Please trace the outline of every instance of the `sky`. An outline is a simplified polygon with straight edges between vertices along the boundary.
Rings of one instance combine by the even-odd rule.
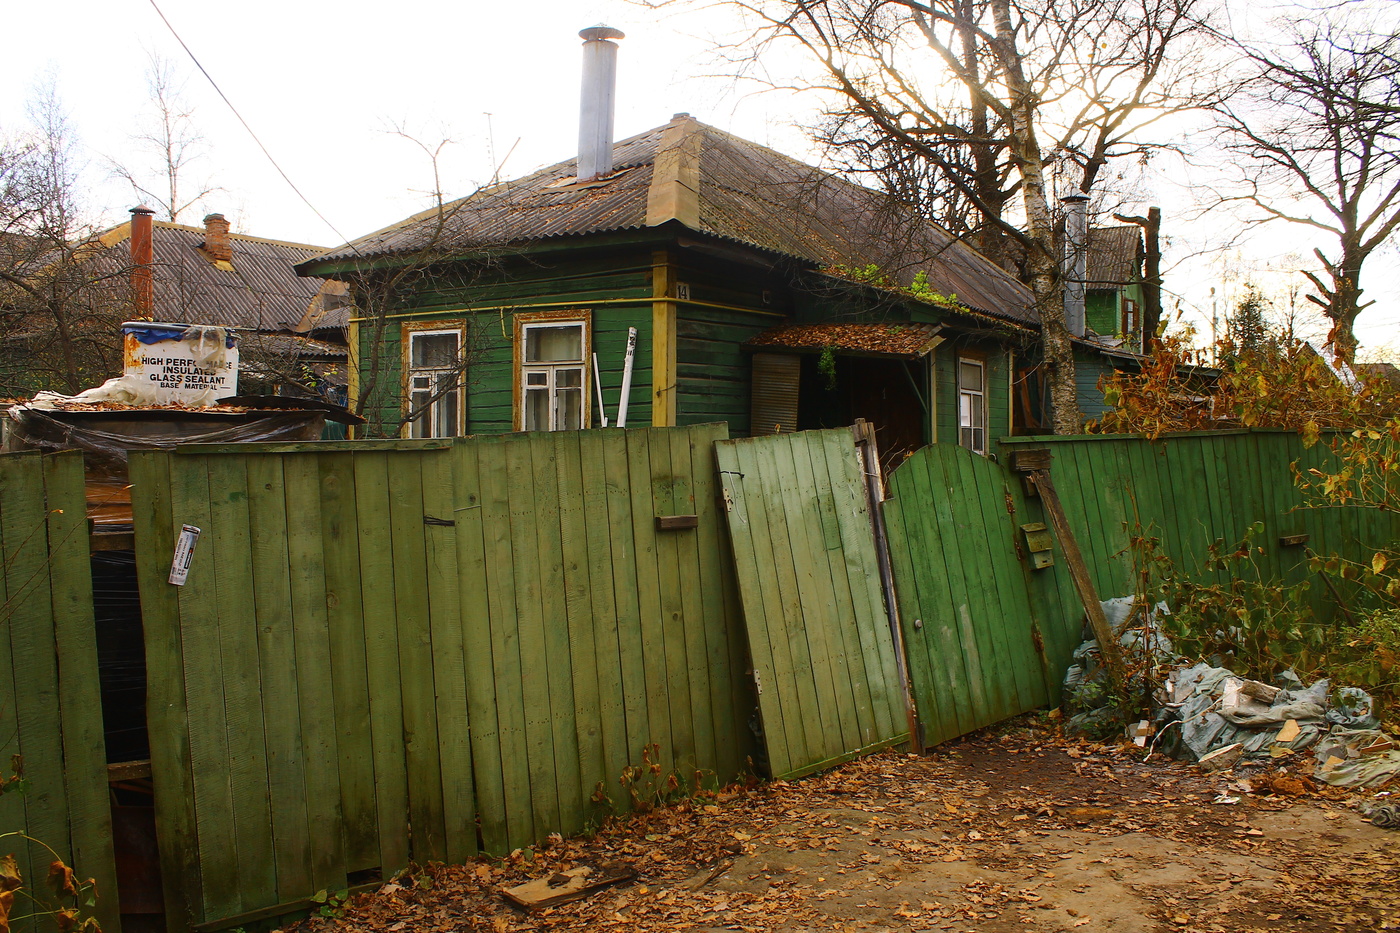
[[[716,37],[733,35],[738,26],[728,14],[711,9],[659,10],[629,0],[541,0],[519,5],[484,0],[311,3],[300,0],[243,0],[237,4],[159,0],[160,10],[292,182],[287,182],[189,58],[150,0],[69,0],[65,2],[14,4],[6,11],[7,49],[0,61],[0,134],[20,127],[37,86],[52,80],[80,146],[88,212],[100,225],[121,222],[138,199],[111,171],[113,161],[138,169],[143,155],[132,137],[152,117],[146,80],[153,54],[171,62],[204,143],[204,154],[186,176],[221,188],[180,220],[197,224],[205,212],[223,212],[238,232],[330,247],[388,225],[431,203],[433,165],[425,151],[450,138],[438,161],[442,189],[448,198],[466,195],[495,176],[515,177],[575,155],[581,28],[603,22],[627,33],[620,43],[616,127],[619,140],[662,124],[678,111],[811,162],[821,161],[802,128],[815,120],[819,101],[811,95],[767,91],[729,76],[713,52]],[[1161,203],[1165,212],[1168,309],[1179,296],[1186,318],[1207,332],[1212,304],[1222,313],[1248,278],[1281,295],[1312,246],[1296,231],[1272,229],[1229,251],[1220,252],[1220,218],[1194,216],[1186,164],[1143,188],[1144,204]],[[1400,293],[1380,287],[1400,273],[1400,252],[1392,248],[1369,269],[1368,297],[1380,299],[1357,323],[1364,346],[1400,350]],[[795,62],[767,60],[768,71],[782,76]]]

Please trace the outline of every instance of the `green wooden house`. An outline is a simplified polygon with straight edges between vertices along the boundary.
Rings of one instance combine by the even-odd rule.
[[[874,422],[882,448],[894,455],[928,443],[959,443],[984,453],[1012,429],[1017,362],[1034,356],[1038,326],[1031,293],[1012,275],[891,199],[679,113],[668,124],[614,144],[609,170],[583,180],[573,159],[488,188],[354,241],[300,265],[299,272],[348,282],[359,297],[351,328],[353,399],[364,392],[379,432],[421,437],[617,425],[631,328],[637,333],[625,425],[679,425],[725,420],[735,436],[848,424],[858,416]]]
[[[1143,265],[1145,250],[1141,228],[1134,225],[1090,227],[1087,248],[1085,305],[1087,327],[1096,334],[1121,341],[1120,349],[1133,353],[1141,353],[1143,349]]]

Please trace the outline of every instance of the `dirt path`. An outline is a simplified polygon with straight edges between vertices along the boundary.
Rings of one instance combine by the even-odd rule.
[[[570,841],[499,863],[440,869],[354,900],[339,919],[308,921],[306,933],[356,929],[412,933],[477,930],[796,931],[862,930],[1053,931],[1096,933],[1400,930],[1400,833],[1370,826],[1342,799],[1248,795],[1230,787],[1238,776],[1202,775],[1196,768],[1124,752],[1063,744],[1046,733],[1019,727],[999,737],[984,735],[943,747],[927,757],[879,755],[806,781],[766,785],[657,812],[611,828],[591,839]],[[529,915],[504,904],[496,888],[579,865],[630,864],[640,873],[639,883]],[[1233,805],[1213,802],[1223,791],[1242,799]]]

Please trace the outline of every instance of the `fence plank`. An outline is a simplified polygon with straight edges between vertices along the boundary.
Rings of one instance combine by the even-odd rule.
[[[229,757],[228,778],[238,862],[240,914],[278,904],[268,787],[261,682],[258,660],[257,621],[254,602],[248,597],[256,591],[251,562],[247,476],[242,458],[200,458],[207,470],[210,495],[207,562],[203,570],[212,581],[217,610],[218,651],[223,675],[222,694]]]
[[[354,455],[353,470],[358,558],[359,597],[363,629],[375,811],[378,864],[386,878],[410,863],[409,806],[403,730],[402,686],[398,661],[397,605],[390,516],[389,455],[376,450]]]
[[[461,862],[478,852],[470,720],[466,686],[467,674],[460,610],[453,461],[450,450],[417,456],[422,484],[427,593],[435,709],[436,739],[439,755],[445,857],[451,862]]]
[[[246,462],[248,484],[249,546],[254,587],[251,596],[256,619],[257,655],[261,671],[261,701],[265,730],[265,745],[278,903],[293,901],[314,889],[307,857],[311,845],[306,800],[306,781],[291,604],[290,567],[287,548],[287,518],[281,459],[273,457],[249,457]]]
[[[445,859],[446,855],[445,826],[433,667],[422,476],[415,461],[390,470],[390,532],[395,573],[394,587],[398,621],[397,631],[411,834],[411,853],[415,862]]]
[[[332,662],[323,557],[321,547],[320,480],[316,454],[288,454],[283,461],[283,490],[288,521],[287,545],[297,683],[297,703],[300,708],[307,816],[310,829],[309,865],[313,890],[339,891],[345,884],[346,868],[339,775],[340,758],[336,730]]]

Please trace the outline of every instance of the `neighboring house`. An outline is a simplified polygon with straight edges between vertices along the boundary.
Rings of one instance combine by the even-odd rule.
[[[369,397],[368,415],[390,434],[410,415],[402,433],[414,436],[567,429],[601,425],[600,394],[610,423],[615,424],[629,327],[638,331],[627,426],[727,422],[735,435],[848,424],[858,416],[873,421],[884,449],[904,452],[928,442],[957,442],[983,453],[1012,429],[1012,380],[1020,359],[1033,356],[1039,328],[1030,291],[1004,270],[888,198],[679,113],[668,124],[615,144],[607,170],[581,180],[573,159],[412,217],[299,265],[299,272],[353,283],[357,298],[350,339],[360,362],[351,369]],[[412,268],[392,306],[368,300],[392,273]]]
[[[221,214],[210,214],[201,228],[154,220],[150,209],[135,208],[131,220],[78,244],[31,251],[23,265],[25,280],[58,295],[50,280],[62,276],[64,304],[49,310],[34,301],[16,306],[6,324],[3,346],[5,380],[19,390],[62,387],[42,378],[24,379],[24,355],[42,351],[55,358],[63,355],[53,333],[61,325],[69,328],[73,345],[85,350],[82,377],[90,387],[121,371],[121,321],[139,319],[237,328],[240,337],[242,394],[312,394],[343,401],[346,376],[346,298],[343,284],[298,276],[293,266],[323,251],[321,247],[230,233],[228,221]]]
[[[1098,335],[1119,340],[1121,349],[1133,353],[1143,353],[1143,265],[1145,250],[1141,227],[1134,225],[1090,227],[1087,246],[1086,281],[1086,322],[1089,330]]]
[[[220,214],[207,215],[201,228],[157,220],[138,207],[131,221],[102,233],[99,243],[112,253],[111,261],[143,265],[132,232],[133,225],[150,225],[152,287],[149,307],[142,307],[138,290],[133,317],[176,323],[205,324],[236,328],[240,335],[240,394],[319,394],[340,402],[346,380],[345,328],[348,317],[346,293],[343,285],[298,276],[294,265],[322,252],[322,247],[231,233],[229,222]]]

